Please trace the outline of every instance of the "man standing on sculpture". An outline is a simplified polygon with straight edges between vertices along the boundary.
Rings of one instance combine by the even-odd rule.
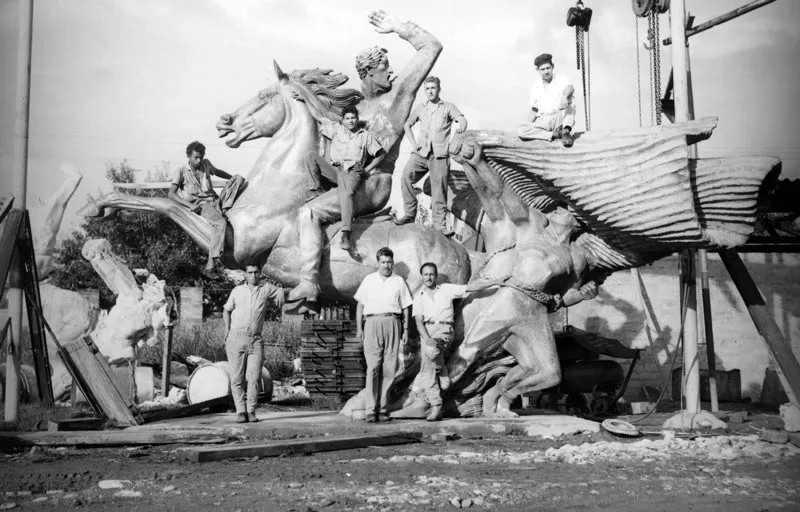
[[[365,418],[366,422],[388,421],[388,393],[397,371],[400,348],[408,343],[410,315],[412,297],[405,279],[393,273],[394,265],[393,252],[387,246],[377,250],[378,271],[366,276],[359,287],[354,297],[358,303],[356,316],[357,336],[363,341],[367,370],[365,392]]]
[[[261,377],[264,354],[264,343],[261,337],[268,301],[272,300],[277,306],[282,306],[284,301],[283,289],[268,283],[260,283],[261,276],[259,267],[255,265],[247,265],[245,269],[246,284],[235,286],[223,308],[223,318],[226,330],[226,338],[225,345],[231,379],[231,390],[237,413],[236,423],[258,422],[255,411],[258,401],[258,383]]]
[[[550,141],[554,138],[561,138],[564,147],[571,147],[574,141],[572,131],[575,119],[574,92],[574,86],[565,76],[555,73],[551,55],[546,53],[536,57],[534,64],[541,78],[534,83],[531,89],[529,105],[530,109],[528,120],[518,130],[518,136],[524,140],[541,139]]]
[[[194,141],[187,146],[186,153],[188,164],[178,169],[174,174],[168,194],[168,198],[182,205],[199,214],[208,221],[212,228],[212,236],[209,246],[208,261],[202,274],[213,279],[219,278],[220,261],[224,245],[227,222],[210,178],[215,176],[228,180],[232,178],[230,174],[213,166],[209,160],[205,158],[206,147],[198,141]],[[227,207],[232,205],[232,200]]]
[[[413,185],[430,170],[429,180],[431,189],[433,226],[449,237],[453,232],[446,227],[446,217],[447,189],[449,170],[449,142],[452,123],[457,122],[456,133],[463,133],[467,127],[467,120],[454,104],[440,100],[440,79],[434,76],[428,76],[423,84],[427,100],[413,109],[404,127],[406,137],[414,150],[410,156],[403,172],[402,189],[404,208],[404,217],[394,220],[399,225],[415,221],[417,206],[416,194]],[[411,128],[416,123],[420,124],[419,139],[415,138]]]
[[[385,153],[381,145],[364,129],[359,126],[359,117],[357,107],[350,106],[343,110],[341,123],[334,122],[327,118],[324,113],[317,108],[317,102],[306,96],[306,91],[302,90],[295,98],[306,102],[312,115],[320,124],[320,133],[331,141],[329,152],[331,162],[327,161],[316,152],[308,152],[306,165],[312,170],[312,176],[321,175],[337,183],[342,221],[342,236],[340,245],[343,250],[349,250],[351,246],[350,236],[353,217],[353,196],[363,177],[369,176],[383,159]]]
[[[419,385],[425,394],[429,407],[427,421],[436,421],[442,419],[442,403],[441,390],[449,388],[449,380],[444,362],[443,354],[447,352],[454,336],[454,300],[463,298],[470,293],[483,290],[503,283],[505,279],[480,282],[467,285],[437,284],[438,270],[436,263],[428,262],[419,267],[423,282],[423,286],[414,298],[413,313],[421,341],[421,363]]]

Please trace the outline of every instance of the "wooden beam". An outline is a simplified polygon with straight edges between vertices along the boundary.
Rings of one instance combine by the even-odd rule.
[[[73,419],[64,419],[48,420],[48,432],[80,431],[93,430],[95,431],[104,429],[105,421],[101,418],[77,418]]]
[[[179,460],[186,460],[197,463],[245,457],[271,457],[283,455],[287,453],[300,454],[308,454],[316,452],[346,450],[371,446],[381,446],[413,443],[421,440],[422,432],[411,432],[393,431],[380,434],[353,435],[293,440],[279,440],[262,443],[246,444],[221,447],[209,447],[178,449],[177,454]]]
[[[48,446],[84,446],[105,447],[141,445],[186,444],[217,444],[229,442],[228,436],[220,433],[197,429],[188,429],[184,430],[166,430],[152,431],[140,430],[130,431],[126,430],[112,431],[70,432],[0,432],[0,446],[29,446],[33,445]]]
[[[201,413],[203,410],[222,406],[232,404],[232,396],[228,395],[178,408],[160,410],[144,411],[140,413],[145,422],[151,422],[169,419],[189,416]]]
[[[2,222],[8,213],[11,209],[14,203],[14,196],[9,196],[11,197],[6,197],[2,198],[2,202],[0,208],[0,222]]]
[[[738,17],[749,12],[774,2],[776,0],[756,0],[748,4],[736,9],[699,25],[691,29],[686,32],[686,38],[705,31],[718,25]],[[663,45],[667,46],[672,43],[672,38],[669,37],[663,40]]]
[[[732,250],[722,250],[719,254],[739,293],[742,298],[759,333],[766,343],[769,352],[777,367],[779,377],[790,402],[797,406],[800,395],[800,366],[789,342],[784,336],[767,307],[765,302],[752,277],[736,251]]]

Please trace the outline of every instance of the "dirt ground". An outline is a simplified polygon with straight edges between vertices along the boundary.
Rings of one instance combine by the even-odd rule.
[[[399,510],[419,511],[464,508],[504,511],[551,510],[667,511],[800,511],[800,450],[790,444],[778,445],[758,441],[757,436],[662,440],[661,435],[648,440],[619,438],[603,432],[577,435],[559,440],[542,440],[516,434],[436,442],[427,436],[422,443],[285,457],[243,459],[197,464],[177,460],[175,446],[106,449],[36,448],[0,455],[0,509],[109,511],[122,507],[127,511],[171,510],[282,511]]]

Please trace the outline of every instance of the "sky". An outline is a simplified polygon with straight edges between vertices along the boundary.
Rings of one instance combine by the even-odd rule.
[[[566,12],[574,3],[564,0],[437,0],[386,0],[35,0],[31,81],[28,198],[30,209],[49,197],[62,182],[58,170],[63,162],[71,163],[84,173],[84,180],[67,212],[62,236],[81,223],[76,214],[87,196],[109,188],[105,178],[106,163],[125,160],[141,170],[139,181],[157,169],[172,169],[185,162],[185,146],[196,138],[208,146],[207,157],[220,169],[247,176],[264,143],[256,140],[233,150],[218,140],[214,125],[221,114],[235,109],[274,79],[273,58],[285,70],[330,67],[351,77],[346,86],[360,88],[353,57],[362,49],[376,44],[388,49],[391,66],[399,72],[413,55],[413,48],[395,35],[377,34],[367,20],[368,11],[378,8],[428,29],[445,47],[432,73],[442,78],[442,98],[456,104],[468,118],[471,129],[513,130],[526,118],[529,87],[536,76],[532,61],[538,53],[553,53],[556,72],[568,75],[578,87],[578,130],[584,130],[581,81],[576,65],[574,29],[565,26]],[[800,103],[795,99],[800,81],[800,1],[780,0],[690,39],[696,117],[719,116],[719,126],[710,140],[699,145],[700,156],[771,155],[784,160],[784,176],[800,179]],[[629,0],[586,0],[594,12],[589,34],[592,130],[609,130],[639,126],[636,25]],[[7,194],[13,151],[18,15],[18,0],[0,0],[0,195]],[[696,25],[738,7],[749,0],[686,0],[687,11],[696,16]],[[639,49],[644,125],[650,125],[648,51]],[[670,69],[671,45],[661,50],[664,85]],[[667,15],[661,17],[661,35],[669,34]],[[643,42],[647,22],[639,20],[639,40]]]

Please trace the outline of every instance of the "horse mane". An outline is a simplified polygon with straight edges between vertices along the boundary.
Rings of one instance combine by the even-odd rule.
[[[342,118],[342,111],[349,106],[355,106],[365,97],[362,93],[354,89],[340,89],[338,88],[349,80],[347,76],[329,69],[314,68],[314,69],[297,70],[290,72],[290,80],[307,88],[325,104],[331,112],[335,114],[338,118]]]

